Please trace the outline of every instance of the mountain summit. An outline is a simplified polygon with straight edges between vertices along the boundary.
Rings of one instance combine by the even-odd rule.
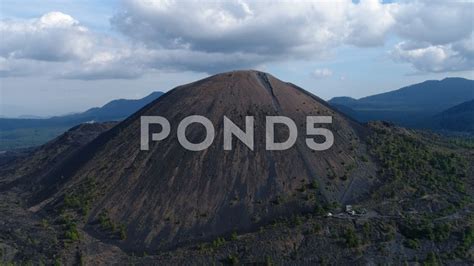
[[[215,75],[171,90],[93,141],[38,184],[42,188],[31,201],[45,211],[59,209],[81,209],[81,213],[87,213],[86,228],[100,238],[107,238],[103,224],[121,228],[128,237],[116,243],[126,250],[154,250],[171,247],[184,242],[209,239],[236,231],[254,230],[261,224],[281,216],[310,211],[320,204],[347,203],[366,196],[375,182],[370,176],[375,176],[375,166],[366,155],[365,137],[368,130],[364,127],[332,109],[323,100],[292,84],[284,82],[266,73],[255,71],[236,71]],[[176,136],[177,126],[182,119],[191,115],[202,115],[211,120],[216,132],[214,142],[208,149],[198,152],[188,151],[179,144]],[[295,121],[299,135],[295,145],[290,149],[282,151],[265,151],[265,116],[287,116]],[[332,124],[320,125],[331,129],[335,139],[334,145],[326,151],[316,152],[306,147],[306,116],[332,116]],[[244,130],[245,116],[255,116],[255,146],[253,151],[234,138],[233,151],[223,150],[223,119],[225,115]],[[140,116],[163,116],[171,122],[171,133],[165,140],[150,143],[150,151],[140,151]],[[203,139],[205,131],[200,127],[191,127],[187,131],[187,137],[194,143]],[[276,127],[276,139],[286,139],[288,132],[283,128]],[[152,128],[152,132],[160,131]]]

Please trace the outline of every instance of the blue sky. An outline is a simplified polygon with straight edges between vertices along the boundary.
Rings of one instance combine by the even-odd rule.
[[[0,116],[34,115],[47,116],[81,111],[117,98],[139,98],[157,90],[166,91],[174,87],[215,73],[236,69],[259,69],[270,73],[283,80],[292,82],[325,99],[337,96],[351,96],[357,98],[394,89],[426,80],[457,76],[473,79],[474,58],[473,33],[474,10],[472,1],[404,1],[400,2],[369,0],[361,1],[273,2],[244,0],[226,1],[148,1],[144,0],[104,1],[37,0],[19,1],[3,0],[0,5],[0,106]]]

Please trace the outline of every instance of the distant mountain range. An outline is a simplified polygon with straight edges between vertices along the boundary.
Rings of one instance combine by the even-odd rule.
[[[33,146],[42,144],[47,141],[61,134],[71,127],[82,123],[91,122],[116,121],[122,120],[164,94],[163,92],[158,91],[140,99],[123,99],[113,100],[101,107],[95,107],[81,113],[72,114],[41,119],[0,118],[0,150]]]
[[[364,122],[375,120],[386,120],[403,126],[419,128],[444,129],[449,130],[457,128],[462,130],[462,127],[452,125],[452,123],[464,123],[460,120],[453,121],[448,128],[443,128],[446,123],[440,123],[441,117],[447,117],[449,109],[458,105],[463,110],[471,105],[461,105],[465,102],[474,99],[474,81],[462,78],[447,78],[440,81],[431,80],[405,87],[397,90],[370,96],[359,99],[355,99],[350,97],[337,97],[330,100],[329,103],[341,111],[359,121]],[[457,112],[458,108],[449,112]]]
[[[113,100],[101,107],[95,107],[81,113],[72,114],[61,116],[57,116],[44,119],[39,119],[5,118],[0,118],[0,130],[9,130],[13,129],[35,127],[35,128],[57,126],[74,126],[81,123],[94,121],[95,122],[120,120],[135,112],[147,104],[160,97],[163,93],[158,91],[140,99],[123,99]]]
[[[431,125],[433,128],[458,132],[474,132],[474,100],[470,100],[450,108],[434,116],[431,121]]]

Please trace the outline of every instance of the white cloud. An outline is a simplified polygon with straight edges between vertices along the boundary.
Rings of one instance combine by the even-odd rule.
[[[412,64],[418,71],[435,72],[449,70],[465,69],[468,64],[462,49],[455,49],[457,43],[466,42],[473,30],[473,2],[414,1],[383,4],[378,0],[363,0],[356,4],[349,0],[328,2],[320,1],[272,1],[268,0],[252,1],[237,0],[233,1],[203,1],[189,0],[184,2],[176,0],[159,1],[137,0],[126,0],[123,9],[111,21],[113,26],[133,41],[144,45],[149,49],[155,51],[172,51],[185,69],[184,55],[202,59],[201,64],[191,64],[188,69],[208,72],[221,71],[241,65],[249,67],[286,59],[316,59],[327,56],[334,48],[346,44],[362,47],[382,46],[389,35],[393,36],[418,46],[433,46],[421,56],[408,55],[396,47],[394,52],[396,60]],[[444,50],[446,58],[439,62],[439,55],[434,55],[436,48]],[[238,53],[241,64],[230,58]],[[438,64],[431,67],[426,65],[434,60]],[[177,66],[169,56],[170,66]],[[222,60],[212,59],[218,55]],[[206,64],[205,60],[211,60],[210,64]],[[176,56],[180,52],[184,56]]]
[[[321,68],[323,69],[317,69],[312,72],[312,73],[314,77],[319,79],[320,78],[325,78],[333,75],[332,71],[326,68]]]
[[[64,61],[86,57],[93,45],[93,40],[89,31],[70,16],[59,12],[51,12],[44,15],[38,19],[26,21],[0,21],[0,34],[2,37],[2,41],[0,45],[0,55],[7,58],[24,59],[31,59],[43,61]]]
[[[455,44],[439,45],[435,45],[427,44],[423,45],[419,43],[412,44],[403,42],[398,44],[391,53],[395,60],[412,64],[417,71],[428,72],[441,72],[460,71],[472,69],[474,65],[474,50],[473,46],[474,42],[464,40]]]
[[[393,13],[397,23],[395,27],[395,31],[399,36],[405,40],[397,44],[391,52],[393,58],[401,62],[410,63],[418,72],[444,72],[469,70],[474,68],[474,42],[473,33],[474,17],[472,13],[474,6],[472,1],[429,1],[416,1],[413,3],[407,3],[396,8]]]
[[[131,64],[133,56],[129,45],[111,37],[94,33],[70,16],[60,12],[50,12],[36,19],[15,21],[11,20],[0,20],[0,35],[3,39],[0,43],[0,76],[14,76],[48,74],[56,77],[88,79],[93,78],[118,78],[122,77],[129,78],[138,76],[136,65]]]
[[[410,64],[420,72],[439,72],[472,69],[473,48],[472,35],[473,29],[472,2],[413,1],[383,4],[378,0],[362,0],[356,4],[349,0],[333,1],[306,1],[236,0],[223,1],[171,0],[124,0],[124,4],[111,20],[112,27],[124,36],[100,34],[89,29],[71,16],[58,12],[51,12],[32,20],[0,20],[0,75],[7,76],[11,75],[48,74],[55,77],[82,79],[121,78],[135,78],[149,70],[186,70],[211,73],[240,68],[257,68],[279,61],[295,59],[300,60],[317,60],[332,55],[338,46],[351,45],[367,49],[374,46],[383,47],[388,36],[394,37],[401,42],[390,52],[395,60]]]
[[[362,47],[367,46],[372,46],[383,45],[387,34],[395,24],[395,20],[392,15],[393,10],[397,9],[397,5],[393,4],[389,5],[383,5],[377,0],[365,0],[367,1],[362,1],[357,5],[353,5],[349,12],[349,22],[350,24],[348,37],[346,41],[351,44]]]
[[[443,45],[458,41],[467,37],[472,33],[474,20],[473,12],[474,6],[472,1],[468,2],[454,1],[415,1],[412,3],[405,3],[398,6],[391,11],[396,21],[395,32],[402,38],[418,42],[427,42],[436,45]]]
[[[114,27],[134,41],[145,44],[149,49],[179,49],[207,53],[237,53],[251,57],[259,55],[270,60],[278,60],[290,58],[315,58],[327,54],[332,47],[345,43],[363,46],[380,45],[383,41],[385,35],[392,25],[393,20],[389,11],[393,5],[383,5],[376,0],[367,0],[355,5],[350,1],[323,2],[299,1],[281,1],[277,2],[268,0],[254,1],[237,0],[233,1],[164,1],[130,0],[125,2],[124,9],[111,20]]]

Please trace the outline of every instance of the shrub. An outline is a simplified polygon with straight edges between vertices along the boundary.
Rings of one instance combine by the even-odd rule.
[[[461,241],[461,242],[458,246],[455,251],[455,254],[459,257],[466,257],[469,249],[473,244],[474,246],[474,227],[470,226],[464,231]]]
[[[49,223],[47,219],[42,219],[41,222],[41,226],[44,228],[48,228],[49,227]]]
[[[363,155],[362,154],[361,159],[363,162],[368,162],[369,161],[367,157],[368,156]]]
[[[69,193],[65,194],[63,201],[63,207],[66,209],[74,209],[78,211],[78,213],[84,217],[87,217],[89,213],[90,207],[97,191],[97,187],[96,182],[94,178],[89,177],[77,187],[77,189]]]
[[[212,247],[214,248],[218,248],[223,245],[224,245],[226,241],[225,240],[224,238],[220,237],[219,237],[212,242]]]
[[[360,241],[356,234],[352,228],[348,229],[347,229],[344,235],[345,242],[347,246],[347,247],[354,248],[359,246],[360,242]]]
[[[78,229],[77,231],[77,227],[75,223],[69,223],[71,224],[67,225],[67,229],[64,236],[65,236],[66,239],[70,239],[71,240],[76,241],[80,239],[80,235]]]
[[[447,223],[443,224],[440,224],[435,226],[433,230],[434,239],[439,242],[442,241],[443,241],[448,239],[451,233],[451,226]]]
[[[420,242],[416,239],[408,239],[403,242],[403,243],[405,247],[412,249],[419,249],[420,247]]]
[[[323,227],[319,224],[315,224],[312,230],[314,232],[312,233],[317,233],[321,232],[322,228]]]
[[[67,208],[76,208],[80,206],[81,204],[79,198],[79,197],[70,194],[66,194],[64,197],[64,206]]]
[[[236,241],[238,238],[237,232],[233,231],[235,232],[232,232],[230,240],[231,239],[232,241]]]
[[[237,265],[239,262],[238,257],[235,255],[229,255],[227,259],[229,263],[229,264],[233,265]]]
[[[366,241],[369,241],[370,240],[370,236],[372,228],[370,223],[368,222],[367,222],[363,224],[363,229],[362,227],[363,233],[363,235]]]
[[[326,214],[326,210],[319,204],[316,204],[315,208],[314,209],[314,213],[317,215],[324,215]]]
[[[265,259],[265,264],[266,266],[270,266],[274,265],[274,264],[270,256],[266,256]]]
[[[432,240],[436,237],[434,237],[432,225],[428,222],[424,221],[420,223],[416,223],[411,221],[409,221],[399,227],[402,234],[406,237],[410,239],[428,239]]]
[[[99,222],[102,229],[108,231],[115,231],[115,226],[111,220],[108,216],[107,212],[104,211],[99,214]]]
[[[119,236],[121,240],[125,240],[127,237],[126,229],[124,225],[122,223],[119,227]]]
[[[440,265],[437,257],[435,253],[431,252],[429,252],[426,259],[424,263],[424,265],[431,266]]]
[[[294,227],[299,226],[303,224],[303,220],[301,216],[299,215],[295,215],[297,216],[294,216],[293,221],[293,225],[296,226]]]
[[[310,185],[310,188],[315,190],[319,188],[318,182],[315,180],[314,179]]]

